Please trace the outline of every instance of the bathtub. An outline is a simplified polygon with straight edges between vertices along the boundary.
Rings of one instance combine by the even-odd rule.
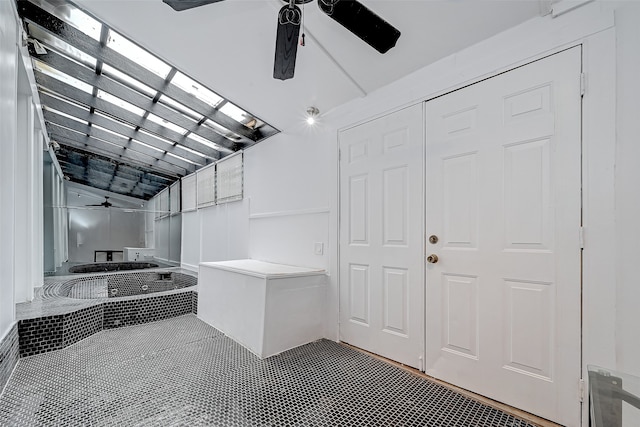
[[[143,269],[156,268],[160,266],[156,263],[144,262],[96,262],[98,263],[82,264],[68,268],[70,273],[93,273],[115,271],[122,271]]]
[[[96,275],[72,279],[64,283],[59,287],[58,296],[80,299],[113,298],[137,295],[142,295],[184,288],[197,285],[197,278],[183,273],[170,271],[144,271],[142,272],[134,272]]]

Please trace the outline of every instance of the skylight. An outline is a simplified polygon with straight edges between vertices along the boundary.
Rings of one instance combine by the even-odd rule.
[[[90,124],[86,121],[82,120],[76,117],[57,110],[56,110],[45,105],[44,107],[43,107],[45,111],[48,111],[78,122],[82,123],[82,124],[86,125]]]
[[[149,199],[168,184],[217,159],[254,144],[274,134],[278,131],[167,62],[65,0],[22,0],[18,9],[28,34],[35,78],[46,117],[47,132],[62,146],[57,154],[63,169],[70,168],[68,175],[84,184],[102,187],[111,185],[85,178],[92,167],[90,160],[95,157],[138,171],[151,182],[159,182],[156,186],[150,184],[143,197]],[[35,40],[50,53],[44,54],[35,50]],[[101,35],[106,36],[106,43],[101,43]],[[111,191],[125,191],[112,186]],[[128,189],[124,194],[134,195]]]
[[[122,126],[125,126],[132,130],[136,129],[134,128],[136,127],[132,126],[126,122],[119,120],[115,119],[112,117],[108,115],[103,114],[98,111],[94,111],[93,115],[94,114],[107,120],[117,123]]]
[[[54,78],[63,82],[75,88],[87,93],[92,93],[93,87],[69,75],[49,66],[46,64],[37,60],[34,60],[34,68],[39,71]]]
[[[128,58],[135,58],[136,62],[148,70],[163,78],[166,78],[172,67],[148,52],[111,29],[110,28],[107,44],[108,47]]]
[[[139,129],[138,132],[150,137],[152,137],[161,142],[167,144],[167,149],[169,149],[175,144],[170,141],[157,135],[151,133],[146,131],[143,129]],[[194,151],[193,152],[197,154],[201,154]],[[186,149],[186,146],[181,148]]]
[[[162,152],[164,151],[157,148],[150,145],[144,143],[138,140],[134,139],[133,138],[131,142],[135,143],[147,148],[152,149],[160,153],[164,153]],[[186,158],[181,160],[185,160],[186,162]]]
[[[243,110],[239,108],[231,103],[227,103],[219,110],[223,113],[227,115],[235,120],[239,122],[244,122],[251,117]]]
[[[224,151],[228,153],[232,153],[234,151],[229,149],[228,149],[199,136],[199,135],[191,133],[187,137],[203,144],[211,147],[220,151]]]
[[[171,83],[177,86],[186,92],[205,102],[215,108],[223,99],[223,98],[195,81],[187,76],[180,72],[177,72],[171,81]]]
[[[106,75],[129,86],[138,90],[138,91],[151,97],[155,96],[156,90],[148,86],[133,78],[113,67],[107,64],[103,64],[102,68],[102,72]]]
[[[240,141],[242,138],[238,135],[234,133],[222,126],[208,119],[207,119],[204,124],[212,129],[219,134],[230,140],[235,141]]]
[[[147,118],[153,122],[165,127],[168,129],[172,130],[181,134],[184,135],[187,133],[187,130],[168,121],[157,116],[153,114],[148,114]]]
[[[47,47],[52,48],[81,64],[95,68],[97,60],[93,57],[65,42],[59,38],[47,32],[40,29],[34,25],[29,25],[29,31],[32,37],[36,38]]]
[[[43,1],[38,4],[43,9],[81,31],[95,40],[99,41],[102,28],[102,24],[98,21],[81,10],[70,4],[66,4],[58,2],[50,3]]]
[[[190,160],[174,154],[172,153],[167,153],[167,156],[173,157],[177,159],[191,163],[195,165],[195,163],[191,161]]]
[[[98,89],[97,97],[113,104],[130,112],[142,117],[146,111],[108,93]]]
[[[161,95],[159,101],[169,106],[175,110],[181,113],[189,116],[195,120],[200,121],[203,117],[203,115],[187,107],[180,103],[165,95]]]

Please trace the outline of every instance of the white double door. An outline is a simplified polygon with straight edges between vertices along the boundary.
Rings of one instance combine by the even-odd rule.
[[[420,144],[391,163],[383,144],[377,151],[362,142],[377,139],[366,132],[391,135],[397,127],[393,115],[341,133],[340,326],[342,340],[414,367],[418,356],[426,348],[424,369],[429,375],[568,426],[579,426],[580,414],[581,259],[580,238],[581,210],[581,141],[580,48],[573,48],[427,102],[426,107],[426,152],[425,189],[421,190]],[[414,163],[417,169],[389,182],[396,165]],[[385,254],[399,248],[406,265],[397,263]],[[357,154],[380,157],[356,168]],[[425,264],[423,256],[434,254],[439,260]],[[389,227],[395,227],[398,240],[389,240]],[[418,114],[418,106],[395,114]],[[415,203],[426,195],[426,209]],[[425,335],[414,334],[426,323]],[[436,244],[423,237],[436,236]]]

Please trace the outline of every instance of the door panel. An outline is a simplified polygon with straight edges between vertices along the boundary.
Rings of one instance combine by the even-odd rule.
[[[426,207],[426,233],[440,237],[436,244],[427,243],[427,252],[438,255],[438,262],[427,266],[427,346],[426,372],[432,376],[566,425],[577,426],[580,421],[580,405],[577,390],[580,377],[580,249],[579,245],[581,173],[580,109],[580,88],[581,56],[579,48],[574,48],[435,99],[426,103]]]
[[[343,341],[408,365],[421,368],[424,342],[423,202],[424,198],[423,175],[423,112],[420,104],[364,124],[340,133],[340,337]]]

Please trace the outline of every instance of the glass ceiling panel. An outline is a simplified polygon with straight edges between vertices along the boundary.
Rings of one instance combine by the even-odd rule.
[[[204,126],[205,125],[213,130],[217,133],[232,141],[241,141],[242,137],[232,132],[226,128],[209,119],[204,122]]]
[[[159,117],[153,114],[148,114],[147,118],[153,122],[174,131],[184,135],[188,132],[187,130],[170,122]]]
[[[132,139],[132,142],[153,150],[158,152],[159,153],[163,153],[164,151],[162,150],[147,144],[135,139]]]
[[[174,145],[174,143],[158,135],[148,132],[143,129],[139,129],[138,132],[139,132],[150,137],[152,137],[161,142],[167,144],[167,149],[168,149]],[[195,154],[200,154],[201,156],[200,152]]]
[[[234,151],[227,148],[214,143],[196,134],[191,133],[186,137],[188,138],[198,142],[215,149],[222,152],[228,153],[232,153]]]
[[[204,154],[200,152],[194,150],[182,145],[180,145],[181,149],[200,156],[207,159],[211,159],[216,160],[215,158]],[[223,151],[221,148],[219,151]],[[216,149],[218,148],[216,147],[215,147]]]
[[[227,102],[220,110],[221,112],[239,122],[244,123],[254,118],[241,109],[229,102]]]
[[[42,30],[35,25],[29,24],[29,34],[34,38],[45,44],[45,46],[53,49],[74,60],[79,63],[95,69],[97,61],[97,59],[74,47],[48,32]]]
[[[35,1],[34,3],[51,14],[66,22],[99,42],[102,28],[102,24],[98,21],[76,7],[70,4],[66,4],[58,2],[51,4],[45,1]]]
[[[97,97],[135,114],[142,117],[146,111],[142,109],[121,99],[101,90],[98,90]]]
[[[120,125],[125,126],[130,129],[134,131],[135,127],[124,121],[115,119],[115,118],[109,115],[104,114],[96,110],[95,112],[94,110],[94,114],[103,118],[119,124]]]
[[[44,110],[46,110],[62,116],[81,123],[85,125],[88,125],[89,123],[76,117],[57,110],[56,110],[45,105],[44,107],[43,105]]]
[[[144,49],[133,43],[110,28],[107,46],[128,58],[135,58],[135,62],[152,72],[163,78],[166,78],[172,67],[156,57]]]
[[[93,124],[92,127],[108,133],[120,138],[125,139],[129,139],[129,138],[119,133],[108,129],[98,125]]]
[[[196,121],[200,121],[203,117],[201,114],[187,107],[180,103],[165,95],[161,95],[159,99],[160,102],[169,106],[175,110],[181,113],[189,116]]]
[[[212,91],[182,73],[178,71],[170,82],[190,94],[205,102],[215,108],[224,99]]]
[[[36,59],[33,59],[34,68],[39,71],[47,75],[57,79],[67,84],[85,92],[90,94],[93,93],[93,86],[87,84],[77,79],[59,71],[41,62]]]
[[[133,78],[113,67],[107,64],[103,64],[102,69],[103,74],[107,75],[115,80],[120,82],[152,98],[156,95],[157,91],[150,87]]]
[[[90,109],[86,106],[83,104],[78,103],[72,100],[71,100],[64,96],[56,93],[52,91],[45,88],[40,88],[40,91],[52,97],[71,105],[77,108],[79,108],[85,111],[89,111]]]
[[[199,166],[198,164],[188,159],[182,157],[178,155],[168,152],[166,154],[171,157],[187,162],[194,165],[198,165]]]

